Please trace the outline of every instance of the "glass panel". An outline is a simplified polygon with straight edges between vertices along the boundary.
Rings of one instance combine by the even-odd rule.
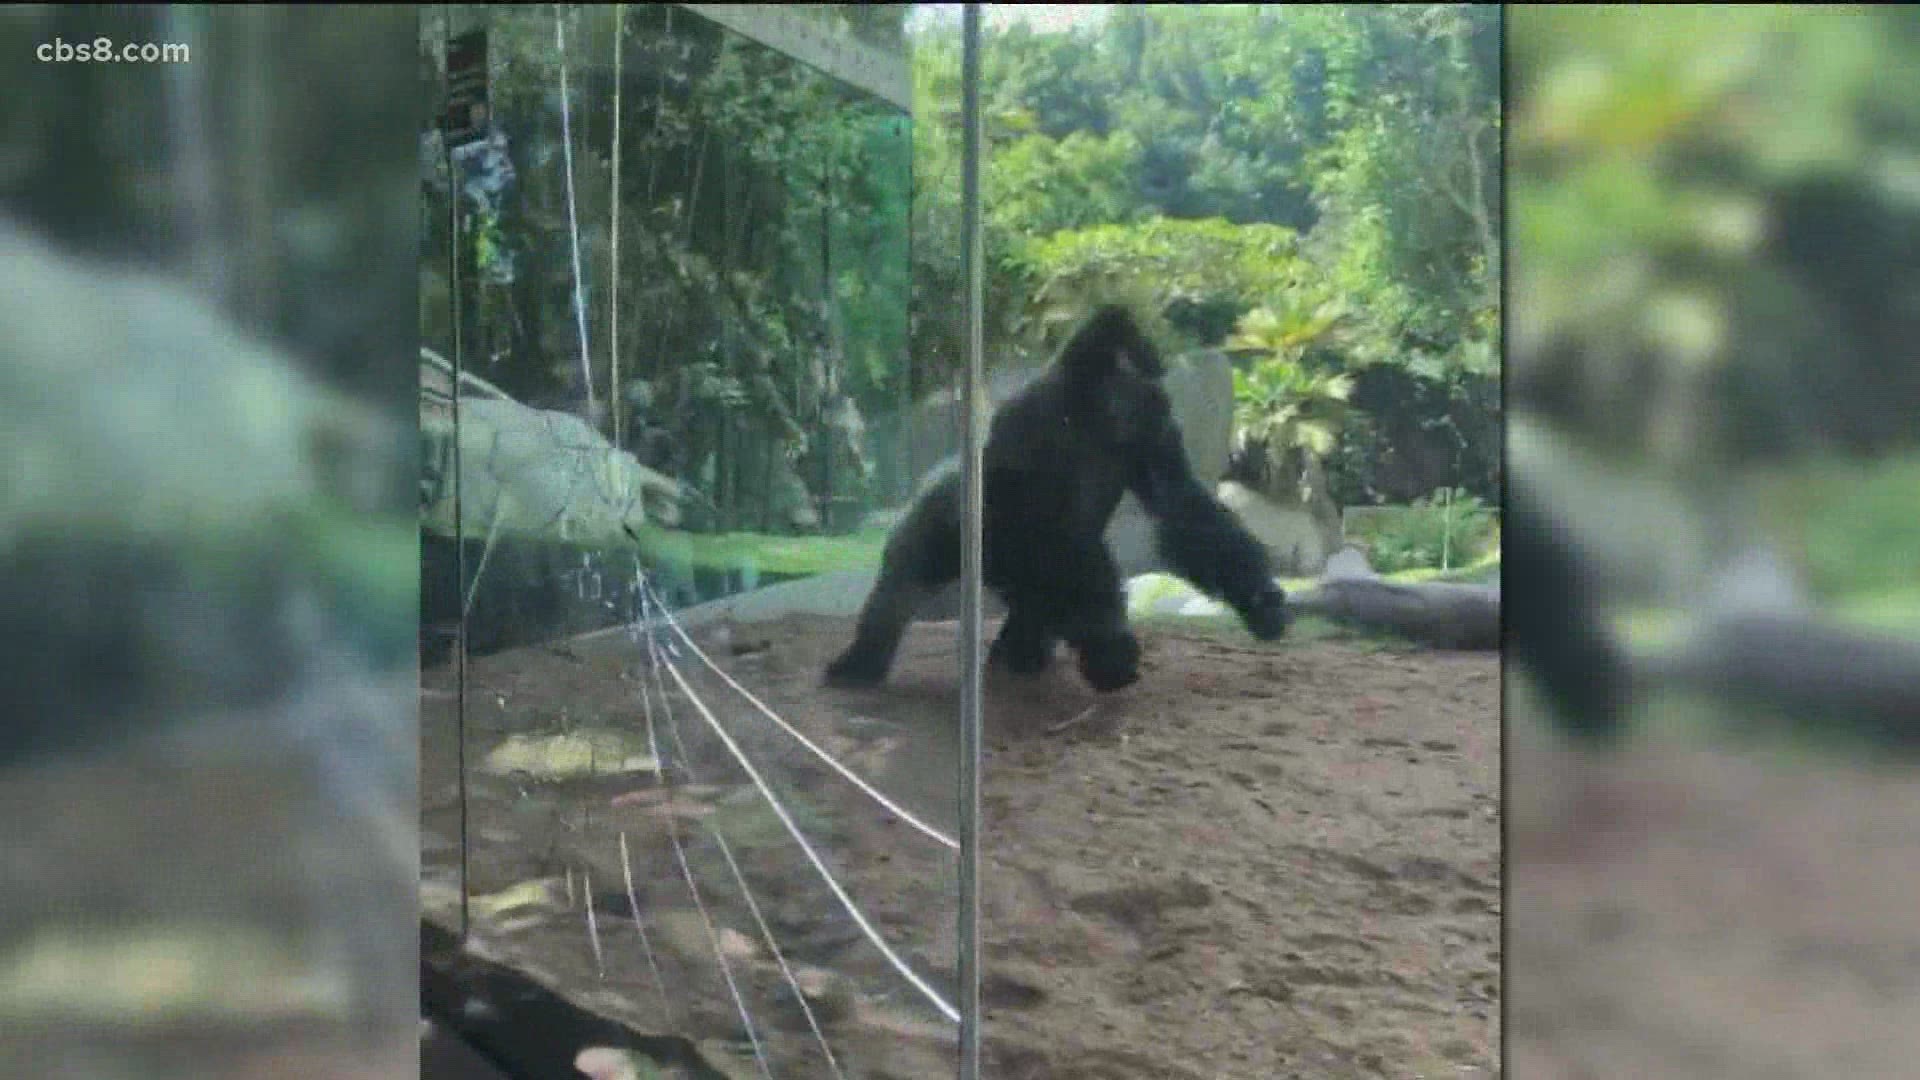
[[[658,1061],[693,1052],[711,1065],[791,1076],[952,1074],[958,649],[951,629],[910,638],[892,680],[919,695],[896,715],[865,695],[820,688],[873,579],[886,527],[925,469],[906,438],[915,391],[938,384],[908,363],[912,131],[906,112],[868,89],[906,83],[900,9],[782,8],[715,21],[675,4],[624,7],[439,9],[423,15],[423,52],[484,29],[488,124],[454,152],[427,136],[423,263],[423,890],[430,949],[460,932],[463,905],[493,976],[545,987],[562,1007],[533,1024],[509,1014],[479,1043],[507,1063],[611,1042],[600,1017],[661,1040]],[[827,64],[866,64],[856,87],[786,53]]]

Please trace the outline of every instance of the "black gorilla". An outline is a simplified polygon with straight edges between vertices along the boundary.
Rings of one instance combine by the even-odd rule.
[[[1584,565],[1584,554],[1535,489],[1525,482],[1510,478],[1503,508],[1504,655],[1533,674],[1549,702],[1574,736],[1602,744],[1619,738],[1632,689],[1626,657],[1604,624],[1590,571]]]
[[[1017,673],[1034,674],[1047,667],[1059,640],[1078,651],[1082,674],[1097,691],[1114,691],[1136,682],[1141,649],[1127,622],[1123,581],[1103,534],[1124,493],[1133,492],[1155,523],[1157,541],[1172,570],[1204,593],[1231,605],[1254,636],[1269,641],[1282,635],[1291,617],[1263,547],[1193,474],[1167,393],[1159,380],[1165,372],[1160,356],[1126,308],[1108,305],[1081,326],[1047,370],[996,410],[983,451],[984,582],[1007,603],[1008,614],[988,661]],[[855,642],[827,669],[828,684],[848,687],[878,685],[889,671],[900,639],[923,599],[960,576],[961,474],[948,466],[924,490],[888,539],[878,580],[861,613]]]

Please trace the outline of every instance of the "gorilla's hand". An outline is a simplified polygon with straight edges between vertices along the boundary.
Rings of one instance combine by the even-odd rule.
[[[1248,631],[1259,641],[1273,641],[1283,636],[1292,621],[1292,613],[1286,602],[1285,591],[1269,580],[1264,587],[1234,605]]]

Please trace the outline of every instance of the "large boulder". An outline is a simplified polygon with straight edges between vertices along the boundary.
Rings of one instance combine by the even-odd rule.
[[[538,409],[469,388],[460,399],[460,506],[466,535],[571,541],[586,544],[618,544],[625,528],[677,523],[680,485],[640,463],[632,454],[614,447],[586,421],[569,413]],[[429,452],[423,467],[423,527],[441,535],[454,535],[453,423],[450,404],[440,400],[440,386],[423,386],[422,435]],[[423,350],[423,373],[435,371]]]
[[[1331,527],[1304,507],[1282,503],[1271,499],[1238,482],[1228,481],[1218,485],[1217,494],[1221,502],[1236,513],[1252,534],[1265,545],[1272,559],[1275,572],[1284,576],[1308,576],[1320,573],[1336,545],[1329,543],[1330,533],[1337,539],[1339,527],[1337,521]]]

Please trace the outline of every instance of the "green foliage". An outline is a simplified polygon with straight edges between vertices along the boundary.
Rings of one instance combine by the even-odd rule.
[[[1099,39],[1084,33],[1040,35],[1023,25],[1016,25],[995,36],[992,47],[984,52],[983,83],[990,103],[999,108],[1018,109],[1030,118],[1041,135],[1058,140],[1079,132],[1103,138],[1111,129],[1110,105],[1116,90],[1113,67],[1102,62]]]
[[[1788,550],[1796,552],[1814,590],[1820,595],[1838,598],[1913,592],[1920,583],[1920,573],[1916,573],[1916,552],[1920,552],[1920,457],[1909,455],[1871,463],[1825,458],[1772,470],[1758,478],[1756,489],[1770,533],[1781,538]]]
[[[1258,308],[1243,318],[1234,335],[1227,340],[1224,347],[1230,352],[1248,352],[1260,356],[1296,360],[1309,348],[1332,332],[1345,316],[1345,312],[1330,303],[1312,309],[1301,303],[1278,313],[1272,308]]]
[[[996,149],[983,183],[986,202],[1003,227],[1020,236],[1049,236],[1060,231],[1129,220],[1140,212],[1132,197],[1132,181],[1141,153],[1140,143],[1131,133],[1121,132],[1104,138],[1084,132],[1074,132],[1058,140],[1041,133],[1029,134]]]
[[[1199,315],[1222,310],[1230,320],[1271,297],[1296,290],[1313,268],[1297,255],[1297,239],[1292,230],[1276,225],[1233,225],[1221,219],[1182,221],[1156,217],[1132,225],[1113,224],[1060,232],[1025,245],[1019,261],[1035,284],[1032,330],[1048,338],[1063,320],[1099,299],[1125,297],[1148,318],[1170,321],[1165,328],[1192,344],[1217,344]]]
[[[1102,22],[1071,32],[987,31],[983,92],[989,150],[984,181],[990,353],[1013,356],[1038,354],[1063,321],[1095,299],[1126,298],[1168,325],[1181,345],[1217,346],[1239,318],[1256,309],[1291,310],[1305,295],[1351,312],[1334,365],[1422,363],[1430,380],[1469,371],[1492,379],[1498,373],[1498,9],[1468,5],[1341,6],[1162,5],[1113,7]],[[921,102],[916,164],[923,186],[957,176],[957,52],[950,37],[925,37],[916,51],[916,83]],[[916,240],[935,238],[916,268],[928,290],[923,310],[952,308],[958,204],[957,179],[951,191],[916,194]],[[954,321],[933,316],[916,333],[916,352],[958,355]]]
[[[804,482],[807,497],[857,512],[876,492],[862,426],[900,416],[916,397],[947,387],[961,354],[959,52],[953,34],[923,34],[914,42],[912,122],[787,59],[669,6],[626,6],[619,41],[614,8],[563,7],[574,169],[569,192],[558,105],[562,67],[551,8],[460,9],[490,25],[495,107],[512,141],[518,188],[464,258],[510,281],[461,298],[469,355],[488,378],[521,399],[581,398],[568,199],[580,224],[590,379],[624,445],[677,447],[671,470],[698,487],[723,528],[757,528],[773,493]],[[1428,384],[1496,373],[1498,248],[1484,239],[1498,224],[1498,11],[1465,5],[1318,6],[1116,6],[1105,20],[1069,34],[991,29],[984,56],[986,329],[989,356],[1018,363],[1045,354],[1066,321],[1097,301],[1131,300],[1174,348],[1220,345],[1247,313],[1269,309],[1317,344],[1303,361],[1329,378],[1375,365],[1409,366]],[[882,47],[900,42],[906,9],[823,5],[813,15]],[[1462,432],[1497,425],[1497,395],[1426,395],[1421,404],[1495,412],[1458,418]],[[1313,331],[1322,310],[1342,313],[1337,339]],[[450,8],[423,15],[428,52]],[[615,51],[621,55],[620,116],[613,115]],[[1491,489],[1491,475],[1442,478]],[[425,269],[444,273],[444,250]]]
[[[1287,496],[1293,488],[1310,498],[1321,483],[1322,463],[1340,447],[1342,434],[1354,415],[1351,400],[1356,386],[1354,376],[1304,361],[1310,350],[1332,338],[1345,316],[1336,304],[1298,302],[1279,310],[1262,307],[1243,316],[1225,348],[1251,358],[1251,363],[1233,371],[1236,474],[1269,494]]]
[[[1654,457],[1709,485],[1732,464],[1838,442],[1873,450],[1912,440],[1920,380],[1874,358],[1903,352],[1915,332],[1912,315],[1892,315],[1916,286],[1911,252],[1920,233],[1913,148],[1920,125],[1920,41],[1908,12],[1883,9],[1842,12],[1746,5],[1639,10],[1598,6],[1520,7],[1512,11],[1512,242],[1528,256],[1512,278],[1515,385],[1558,423],[1599,447]]]
[[[1303,139],[1317,129],[1308,157],[1321,218],[1316,247],[1336,288],[1369,316],[1359,338],[1372,344],[1362,359],[1392,362],[1409,336],[1439,342],[1443,353],[1491,336],[1497,323],[1500,230],[1498,53],[1499,9],[1483,5],[1387,5],[1337,9],[1319,8],[1299,14],[1306,40],[1301,45],[1326,69],[1319,114],[1292,118]]]
[[[1418,499],[1405,509],[1373,518],[1374,527],[1362,532],[1361,538],[1369,550],[1369,561],[1374,568],[1385,573],[1424,569],[1446,570],[1482,561],[1498,549],[1497,515],[1479,499],[1462,489],[1446,489]]]
[[[573,309],[575,240],[586,307],[587,367],[596,398],[613,406],[596,420],[627,447],[670,447],[675,471],[718,527],[769,527],[783,491],[860,512],[873,470],[858,435],[862,414],[898,412],[907,398],[909,246],[913,159],[910,122],[892,108],[853,95],[808,67],[669,6],[627,5],[619,37],[614,7],[436,9],[423,15],[423,52],[437,48],[443,22],[481,21],[488,29],[494,111],[511,144],[516,180],[497,218],[464,238],[463,276],[510,264],[506,282],[461,297],[468,362],[516,399],[569,402],[582,400],[580,336]],[[828,5],[810,13],[880,47],[903,48],[904,10],[865,12]],[[426,257],[429,274],[444,270],[445,249]],[[563,127],[560,94],[564,70],[569,118]],[[555,17],[565,29],[566,53],[556,48]],[[446,219],[443,193],[426,221]]]
[[[1299,451],[1322,459],[1336,448],[1341,427],[1349,415],[1353,383],[1352,376],[1316,371],[1279,356],[1233,372],[1236,436],[1243,446],[1263,448],[1276,472],[1284,469],[1288,455]]]
[[[1262,307],[1244,316],[1225,345],[1228,351],[1252,355],[1251,366],[1234,370],[1235,439],[1239,449],[1265,456],[1268,476],[1279,477],[1294,471],[1288,464],[1303,455],[1322,460],[1336,449],[1342,427],[1349,417],[1354,381],[1350,375],[1311,368],[1301,361],[1307,350],[1334,332],[1343,314],[1329,304],[1314,309],[1302,303],[1279,312]]]

